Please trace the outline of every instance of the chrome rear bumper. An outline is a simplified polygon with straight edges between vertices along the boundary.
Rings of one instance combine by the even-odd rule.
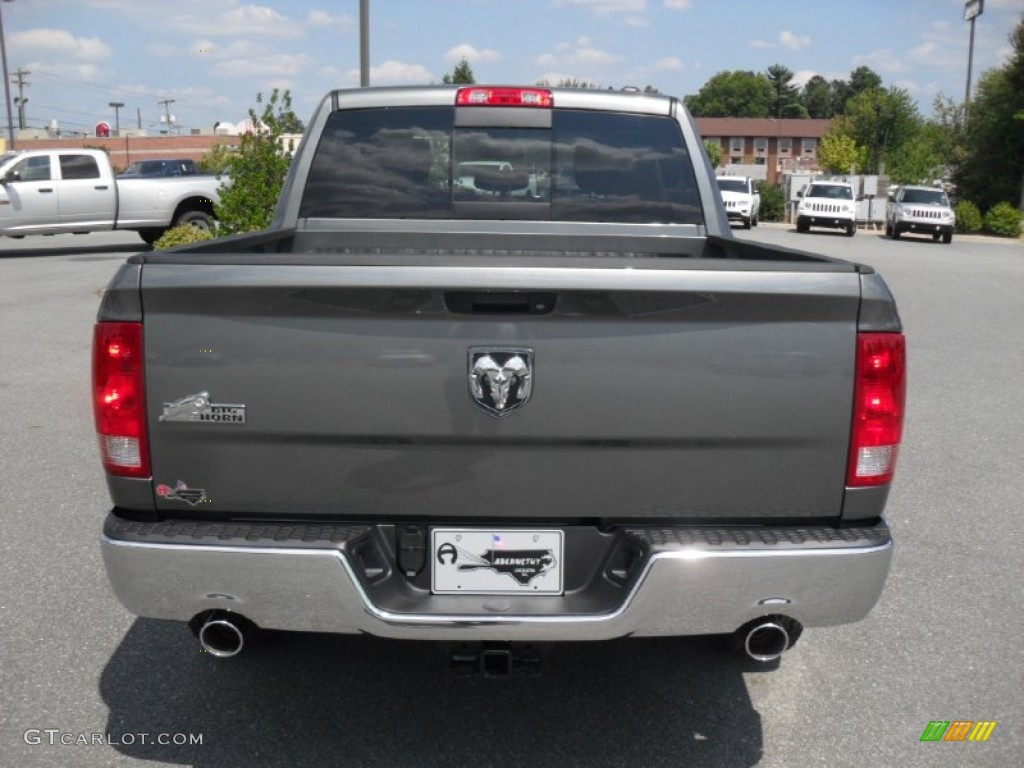
[[[616,534],[641,553],[631,577],[615,587],[599,574],[594,589],[617,596],[612,604],[594,601],[590,612],[581,596],[505,598],[437,595],[408,586],[389,565],[370,584],[357,548],[375,535],[371,526],[333,526],[330,537],[303,536],[304,526],[284,527],[298,535],[265,535],[273,526],[250,526],[257,534],[238,533],[239,526],[176,526],[173,535],[160,534],[162,523],[127,523],[127,528],[111,515],[102,538],[103,558],[116,595],[128,609],[139,616],[186,621],[203,611],[226,610],[243,615],[263,628],[340,633],[363,633],[392,638],[457,641],[572,641],[634,636],[714,634],[730,632],[754,618],[770,614],[786,615],[810,627],[855,622],[868,614],[881,595],[891,559],[892,541],[885,522],[861,528],[628,528]],[[382,579],[406,585],[392,590],[386,608],[374,596]]]

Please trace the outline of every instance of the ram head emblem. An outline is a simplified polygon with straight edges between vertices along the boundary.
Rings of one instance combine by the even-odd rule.
[[[486,348],[478,347],[469,349],[469,387],[471,396],[476,404],[492,415],[499,417],[507,415],[524,405],[531,396],[533,381],[533,350],[521,348]]]

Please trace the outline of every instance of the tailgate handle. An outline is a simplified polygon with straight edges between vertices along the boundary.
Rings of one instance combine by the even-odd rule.
[[[554,293],[524,292],[454,291],[445,293],[445,301],[448,311],[457,314],[484,314],[488,315],[511,314],[523,314],[536,315],[547,314],[553,311],[558,295]]]

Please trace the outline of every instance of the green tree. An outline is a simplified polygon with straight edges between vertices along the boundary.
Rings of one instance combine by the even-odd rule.
[[[261,230],[269,227],[285,176],[290,164],[290,157],[279,140],[287,127],[296,125],[290,91],[274,89],[265,102],[261,92],[256,98],[257,107],[249,109],[249,117],[254,129],[242,135],[238,151],[232,154],[226,165],[225,174],[230,181],[221,184],[220,202],[215,208],[222,234],[234,234]]]
[[[862,66],[852,71],[848,80],[834,79],[829,85],[831,101],[831,113],[828,117],[846,114],[847,110],[847,101],[869,90],[882,88],[882,78],[867,66]]]
[[[719,72],[707,81],[697,94],[686,97],[685,102],[693,115],[699,117],[771,117],[775,93],[771,84],[765,75],[747,71],[738,70]]]
[[[810,118],[829,119],[833,117],[835,113],[833,105],[833,95],[829,82],[819,75],[814,75],[807,81],[800,95],[800,101]]]
[[[447,84],[473,84],[476,82],[472,68],[467,59],[463,57],[458,64],[456,64],[451,73],[446,73],[442,79],[442,83]]]
[[[846,94],[846,100],[853,98],[868,90],[878,89],[882,87],[882,78],[875,72],[867,66],[861,66],[851,72],[848,90]]]
[[[824,170],[836,174],[847,174],[860,165],[861,155],[853,138],[843,132],[842,122],[835,122],[823,136],[818,147],[818,160]]]
[[[791,83],[795,73],[782,65],[777,63],[770,66],[766,71],[765,76],[771,85],[773,93],[770,107],[772,115],[778,118],[784,117],[784,113],[800,106],[798,97],[799,89]]]
[[[881,88],[870,88],[848,99],[844,118],[841,122],[843,132],[854,140],[859,147],[870,150],[871,162],[862,170],[868,172],[878,172],[894,158],[898,158],[905,145],[916,137],[923,123],[915,102],[906,90],[894,86],[886,90]]]
[[[719,142],[710,142],[706,140],[703,142],[713,169],[717,169],[721,166],[722,156],[722,149]]]
[[[962,198],[974,201],[983,209],[989,209],[999,202],[1009,200],[1021,203],[1024,181],[1024,17],[1010,36],[1012,54],[1002,68],[986,71],[979,80],[974,98],[969,106],[965,145],[965,157],[956,178]]]
[[[593,83],[577,78],[562,78],[553,86],[556,88],[601,88],[601,83]],[[539,85],[549,85],[549,83],[539,83]]]
[[[850,87],[847,81],[839,79],[835,79],[830,82],[830,91],[832,116],[841,115],[845,113],[845,105],[850,93]]]

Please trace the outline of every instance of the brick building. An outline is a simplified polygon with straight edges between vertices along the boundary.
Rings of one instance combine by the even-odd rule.
[[[199,162],[217,143],[236,147],[241,139],[237,136],[203,135],[173,135],[149,136],[124,135],[117,137],[104,138],[94,137],[43,138],[35,139],[19,138],[16,143],[17,150],[24,151],[47,149],[71,149],[85,147],[107,149],[114,168],[125,169],[132,161],[152,158],[189,158]]]
[[[717,118],[701,117],[695,119],[698,130],[705,141],[716,143],[722,148],[722,165],[750,164],[766,166],[766,177],[769,184],[778,183],[785,171],[819,171],[817,156],[818,143],[830,124],[828,119]]]

